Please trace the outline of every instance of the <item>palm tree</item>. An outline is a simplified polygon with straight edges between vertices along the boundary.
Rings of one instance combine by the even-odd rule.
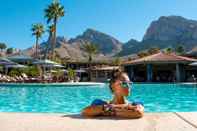
[[[47,23],[48,23],[52,22],[54,26],[54,39],[52,43],[51,42],[52,46],[52,60],[54,57],[54,50],[56,42],[56,32],[58,19],[64,16],[65,11],[64,10],[64,6],[63,6],[58,2],[60,1],[54,0],[45,10],[45,16],[47,19]]]
[[[113,65],[120,66],[122,63],[122,61],[120,57],[117,57],[112,61]]]
[[[87,79],[91,80],[91,64],[93,55],[95,55],[98,51],[98,47],[94,44],[89,43],[91,42],[86,42],[82,47],[84,51],[88,54],[89,69],[88,74],[89,74],[89,78]]]
[[[5,49],[7,48],[6,44],[4,43],[0,43],[0,48],[1,52]]]
[[[94,44],[89,43],[91,42],[87,42],[82,46],[84,47],[82,47],[84,51],[88,54],[88,62],[91,63],[92,61],[93,54],[94,56],[98,51],[98,47]]]
[[[176,54],[181,55],[183,55],[185,53],[185,49],[183,45],[178,45],[175,49]]]
[[[32,25],[32,29],[31,29],[33,33],[31,34],[34,35],[36,38],[36,49],[35,56],[37,59],[38,55],[38,48],[39,40],[42,36],[44,32],[44,26],[42,24],[38,23],[39,24],[34,24]]]
[[[168,54],[171,54],[173,52],[173,48],[169,47],[167,48],[166,48],[164,52]]]
[[[12,48],[7,48],[6,53],[7,55],[8,53],[8,55],[13,53],[14,49]]]
[[[45,58],[50,57],[49,50],[51,49],[50,46],[54,38],[54,33],[55,29],[54,31],[54,25],[53,24],[49,26],[48,27],[47,33],[48,32],[49,33],[49,37],[48,42],[46,45],[45,54],[44,58],[47,59]],[[49,54],[49,56],[46,55]]]
[[[160,52],[160,49],[156,47],[151,47],[153,48],[148,49],[147,53],[148,51],[148,55],[149,53],[150,55],[155,54]]]

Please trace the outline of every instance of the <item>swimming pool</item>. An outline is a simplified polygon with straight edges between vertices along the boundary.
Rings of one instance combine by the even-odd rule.
[[[78,113],[86,106],[90,104],[93,100],[99,98],[99,99],[110,100],[111,98],[111,94],[107,84],[94,86],[95,85],[87,86],[83,85],[79,86],[59,85],[54,85],[50,86],[46,85],[16,85],[0,85],[0,112],[32,112],[55,113],[63,113],[67,114]],[[197,85],[175,84],[134,84],[132,90],[132,95],[127,98],[131,101],[135,100],[136,101],[143,101],[145,105],[145,112],[184,112],[197,111]]]

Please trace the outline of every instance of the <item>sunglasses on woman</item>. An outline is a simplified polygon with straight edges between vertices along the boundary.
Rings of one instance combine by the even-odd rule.
[[[129,88],[130,87],[130,83],[126,81],[122,81],[121,83],[121,87],[125,88]]]

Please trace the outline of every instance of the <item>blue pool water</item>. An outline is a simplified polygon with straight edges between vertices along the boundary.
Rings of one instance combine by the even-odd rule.
[[[0,85],[0,112],[40,112],[63,113],[69,114],[74,113],[79,113],[83,108],[91,103],[94,99],[98,99],[111,100],[111,93],[109,89],[107,84],[103,86],[60,86],[56,85],[52,86],[46,86],[38,85],[40,86],[31,85],[33,86],[27,85],[8,85]],[[197,111],[197,86],[193,85],[169,84],[134,84],[132,90],[132,95],[127,98],[131,101],[135,100],[138,101],[143,101],[145,106],[145,112],[184,112]]]

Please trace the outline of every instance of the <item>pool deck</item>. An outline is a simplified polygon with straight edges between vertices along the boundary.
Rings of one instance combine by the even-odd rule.
[[[187,112],[183,113],[146,113],[142,119],[135,119],[131,120],[127,119],[102,118],[97,118],[93,119],[83,118],[78,115],[74,115],[68,116],[61,114],[48,114],[26,113],[0,113],[0,131],[133,131],[188,131],[197,131],[197,112]]]

